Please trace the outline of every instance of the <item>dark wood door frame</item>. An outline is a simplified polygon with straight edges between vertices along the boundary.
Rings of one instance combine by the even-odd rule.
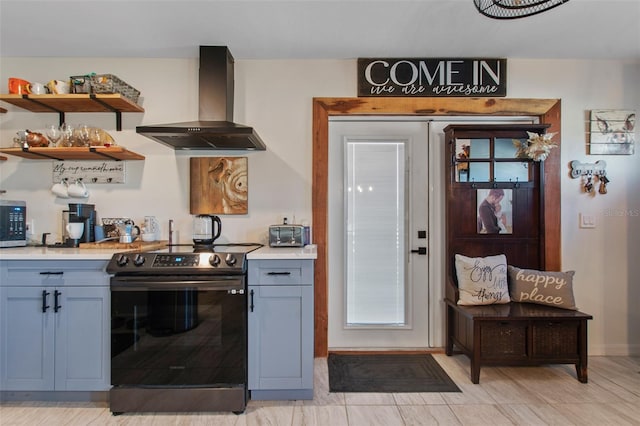
[[[538,116],[541,123],[551,124],[547,132],[558,132],[554,139],[560,145],[561,114],[561,103],[559,99],[458,98],[313,98],[313,152],[312,209],[314,242],[317,246],[318,252],[315,268],[314,304],[315,312],[315,357],[326,357],[328,352],[328,285],[327,281],[328,181],[328,132],[330,116],[366,115],[431,116]],[[544,210],[545,227],[544,248],[547,270],[561,270],[560,207],[560,148],[552,150],[545,163],[544,171],[545,193],[545,204],[554,208]]]

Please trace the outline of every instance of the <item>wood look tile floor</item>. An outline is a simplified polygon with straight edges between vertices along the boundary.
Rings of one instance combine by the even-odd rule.
[[[0,425],[223,425],[246,426],[260,425],[281,426],[315,425],[320,426],[469,425],[640,425],[640,357],[589,357],[589,384],[582,384],[576,380],[573,366],[558,365],[539,367],[486,367],[481,370],[480,384],[474,386],[469,379],[469,360],[463,355],[448,357],[443,354],[434,354],[435,358],[461,389],[459,393],[329,393],[326,359],[315,359],[315,397],[309,401],[250,401],[244,414],[220,413],[134,413],[112,416],[106,403],[52,402],[0,402]]]

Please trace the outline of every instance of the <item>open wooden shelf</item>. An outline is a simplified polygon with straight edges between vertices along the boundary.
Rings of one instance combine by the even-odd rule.
[[[113,112],[117,111],[124,112],[144,112],[143,108],[120,94],[64,94],[60,95],[54,94],[30,95],[14,94],[0,94],[0,100],[27,110],[33,112]]]
[[[0,153],[16,156],[29,159],[48,160],[112,160],[116,161],[127,160],[144,160],[146,157],[118,146],[112,147],[99,147],[43,147],[37,148],[33,147],[29,148],[4,148],[0,149]]]
[[[121,112],[144,112],[144,108],[119,94],[65,94],[61,95],[51,94],[36,95],[30,94],[0,94],[0,100],[13,105],[35,113],[58,113],[60,118],[60,124],[64,123],[64,114],[67,112],[77,113],[86,112],[107,112],[116,114],[117,126],[117,130],[121,131]]]

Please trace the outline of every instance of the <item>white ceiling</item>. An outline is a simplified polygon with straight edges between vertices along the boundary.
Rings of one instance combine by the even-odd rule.
[[[472,0],[237,0],[233,1],[213,0],[197,1],[185,0],[0,0],[0,57],[32,56],[81,57],[198,57],[198,45],[227,45],[236,59],[349,59],[361,57],[503,57],[507,58],[640,59],[640,0],[573,0],[539,15],[513,20],[494,20],[478,14]]]

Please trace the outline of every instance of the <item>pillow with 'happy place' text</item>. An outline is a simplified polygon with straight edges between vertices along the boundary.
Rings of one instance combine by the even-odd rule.
[[[509,286],[509,290],[512,301],[517,302],[533,303],[573,310],[577,310],[575,303],[572,285],[574,271],[562,272],[542,271],[518,268],[510,265],[508,266]]]
[[[477,305],[504,304],[510,302],[507,280],[507,261],[505,255],[500,255],[471,258],[456,253],[455,258],[456,275],[458,283],[459,295],[458,305]]]

